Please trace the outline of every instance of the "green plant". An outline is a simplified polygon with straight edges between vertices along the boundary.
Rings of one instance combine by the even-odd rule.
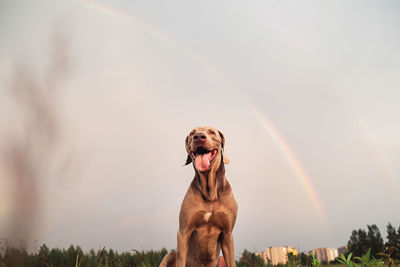
[[[100,252],[100,254],[97,261],[97,266],[100,267],[102,266],[102,261],[103,255],[105,251],[105,247],[104,246]]]
[[[352,260],[351,261],[352,253],[350,253],[347,257],[347,258],[343,255],[345,254],[340,254],[339,258],[337,260],[338,262],[346,265],[350,267],[353,267],[354,266]]]
[[[82,263],[83,257],[81,257],[80,261],[79,258],[79,254],[76,255],[75,267],[80,267],[81,263]]]
[[[384,265],[384,262],[382,260],[374,258],[372,258],[369,263],[369,266],[379,266]]]
[[[369,248],[366,254],[365,254],[360,257],[356,257],[353,259],[356,259],[361,263],[361,267],[364,267],[368,265],[370,260],[371,250],[371,248]]]
[[[321,264],[319,260],[315,257],[315,251],[313,251],[312,254],[312,266],[316,266],[319,267]]]
[[[301,260],[299,255],[295,255],[292,253],[288,253],[288,259],[287,266],[290,267],[301,267]]]
[[[151,267],[151,265],[149,263],[147,258],[144,253],[139,252],[139,251],[134,249],[133,251],[137,252],[135,253],[139,255],[142,260],[142,266],[145,267]]]
[[[352,261],[352,255],[354,254],[350,253],[347,257],[347,259],[342,253],[337,260],[340,263],[345,265],[349,267],[356,267],[361,266],[359,267],[374,266],[379,266],[384,264],[381,260],[371,257],[371,248],[369,248],[367,252],[368,253],[366,253],[360,257],[354,257],[354,259],[360,262],[360,265]]]

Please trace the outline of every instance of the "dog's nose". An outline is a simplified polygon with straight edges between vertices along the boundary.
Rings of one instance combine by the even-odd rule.
[[[193,139],[197,141],[205,141],[207,137],[206,136],[204,133],[196,133],[195,135],[194,133]]]

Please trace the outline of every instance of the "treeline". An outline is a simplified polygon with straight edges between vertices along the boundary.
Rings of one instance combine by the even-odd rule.
[[[388,241],[384,242],[379,229],[375,224],[371,225],[367,225],[367,231],[364,229],[353,230],[351,234],[350,239],[347,244],[348,248],[348,253],[351,253],[355,256],[361,256],[366,254],[369,248],[371,251],[371,256],[378,258],[384,258],[396,260],[400,260],[400,225],[397,230],[389,223],[386,228],[387,233],[386,237]]]
[[[348,251],[343,255],[347,260],[346,266],[357,266],[357,262],[363,266],[377,266],[379,262],[387,264],[387,266],[397,266],[400,262],[400,225],[397,230],[390,222],[386,228],[386,242],[384,242],[379,229],[375,224],[367,225],[367,230],[363,229],[353,230],[348,241],[347,245]],[[320,262],[314,257],[308,253],[301,252],[299,255],[288,255],[288,263],[285,265],[277,265],[280,266],[319,266]],[[251,252],[245,250],[239,260],[238,267],[263,267],[272,266],[272,265],[265,263],[262,258]],[[332,264],[345,263],[339,259],[337,259],[327,264]],[[361,259],[368,258],[370,264],[361,264]],[[372,261],[377,258],[380,261]]]
[[[68,249],[61,249],[57,248],[49,249],[45,244],[40,247],[39,252],[33,253],[28,253],[25,247],[21,246],[20,247],[8,246],[2,249],[3,251],[0,255],[0,267],[19,267],[23,266],[52,267],[70,267],[74,266],[79,267],[99,267],[106,266],[110,267],[129,266],[142,266],[151,267],[159,265],[163,257],[167,254],[167,250],[164,248],[158,251],[152,250],[144,252],[145,251],[136,251],[119,253],[109,249],[110,250],[103,249],[96,251],[92,249],[86,253],[78,246],[71,245]]]
[[[86,253],[78,246],[71,245],[68,249],[63,249],[55,248],[49,249],[44,243],[37,252],[28,253],[25,245],[15,246],[7,245],[7,242],[3,242],[3,247],[0,247],[0,267],[26,266],[49,267],[68,267],[72,266],[79,267],[98,267],[107,266],[111,267],[128,266],[138,266],[151,267],[158,266],[168,251],[164,248],[160,250],[140,251],[134,250],[130,252],[119,253],[111,249],[107,250],[105,248],[95,251],[92,249]],[[397,230],[389,223],[386,228],[387,232],[385,243],[379,229],[375,224],[371,225],[367,225],[367,230],[363,229],[353,230],[347,244],[348,250],[345,256],[353,261],[360,257],[370,254],[371,259],[379,259],[390,266],[394,266],[400,262],[400,225]],[[272,266],[267,264],[258,256],[254,253],[245,250],[237,263],[238,267],[261,267]],[[316,259],[309,255],[302,252],[297,255],[288,255],[288,263],[281,266],[316,266]]]
[[[78,267],[101,267],[105,266],[113,267],[126,266],[155,267],[159,265],[163,257],[167,254],[167,250],[164,248],[158,251],[151,250],[146,252],[135,251],[119,253],[111,249],[107,251],[105,249],[94,251],[92,248],[87,254],[78,246],[71,245],[68,249],[61,249],[57,248],[49,249],[44,243],[40,248],[38,252],[29,254],[24,246],[16,247],[12,246],[8,246],[2,249],[2,253],[0,253],[0,267],[34,266],[41,267],[69,267],[73,266]],[[253,253],[245,250],[240,258],[236,263],[238,267],[258,267],[271,266],[264,263],[262,259]],[[289,255],[289,262],[299,264],[296,266],[310,266],[312,262],[312,257],[302,253],[297,256]]]

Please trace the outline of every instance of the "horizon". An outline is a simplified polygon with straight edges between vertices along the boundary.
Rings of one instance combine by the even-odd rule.
[[[352,231],[376,223],[385,239],[386,224],[400,226],[400,182],[400,126],[398,118],[400,113],[400,60],[399,3],[395,1],[276,2],[262,1],[247,3],[236,1],[170,2],[147,2],[83,0],[41,1],[0,1],[0,34],[7,37],[0,40],[0,183],[0,236],[36,240],[51,247],[68,247],[71,243],[87,249],[105,246],[119,251],[175,248],[180,204],[193,177],[192,166],[182,167],[186,158],[184,139],[193,128],[208,124],[222,131],[226,138],[226,151],[232,162],[226,166],[226,175],[239,206],[237,221],[233,231],[236,256],[245,249],[255,252],[270,246],[292,245],[305,251],[320,247],[336,248],[346,245]]]

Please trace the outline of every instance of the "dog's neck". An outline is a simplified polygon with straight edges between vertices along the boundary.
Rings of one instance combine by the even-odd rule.
[[[214,201],[218,199],[218,194],[219,190],[224,186],[225,182],[225,169],[222,157],[218,168],[212,168],[207,172],[200,172],[195,169],[195,179],[197,182],[198,187],[205,201]]]

